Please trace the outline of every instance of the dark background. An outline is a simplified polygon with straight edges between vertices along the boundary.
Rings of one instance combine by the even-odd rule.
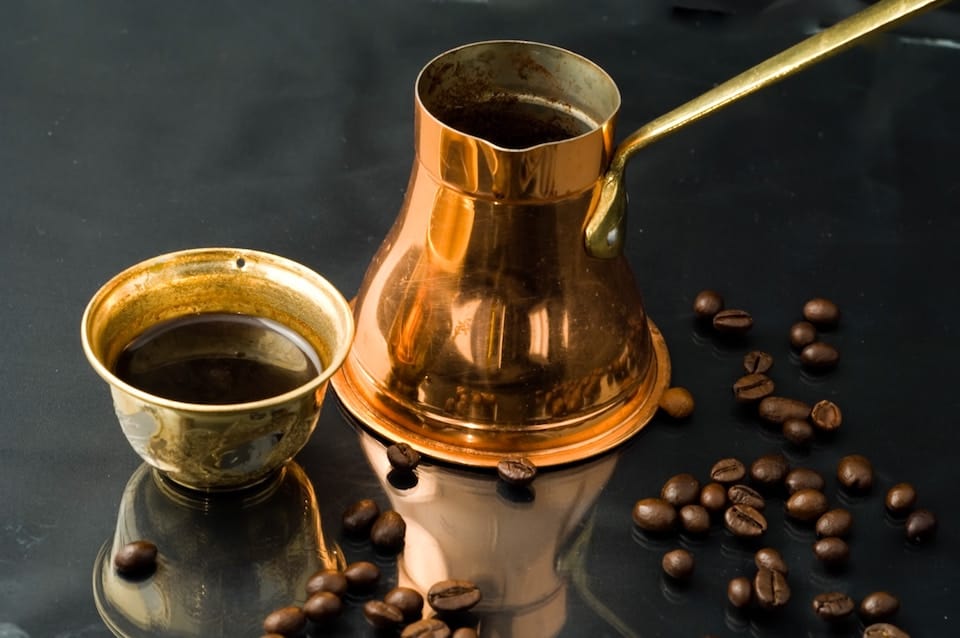
[[[960,13],[940,10],[750,98],[651,147],[632,160],[628,181],[631,204],[627,249],[650,314],[668,339],[676,383],[690,387],[699,402],[695,416],[683,424],[658,418],[629,444],[596,508],[577,578],[593,595],[572,589],[564,636],[859,635],[856,620],[832,631],[810,612],[809,600],[825,588],[840,588],[857,598],[875,589],[890,589],[902,599],[898,622],[916,637],[960,634],[955,588],[960,559],[960,517],[956,511],[959,394],[953,365],[960,351],[958,152],[960,141]],[[210,245],[250,247],[287,256],[322,272],[349,297],[399,209],[412,161],[413,80],[427,60],[452,46],[488,38],[533,39],[563,46],[591,58],[611,73],[623,93],[620,136],[863,5],[855,2],[515,2],[47,2],[0,4],[0,389],[0,636],[69,637],[107,636],[93,603],[89,576],[98,547],[112,535],[122,488],[140,462],[119,432],[105,384],[90,370],[80,348],[79,321],[86,301],[105,280],[131,264],[166,251]],[[825,574],[809,553],[812,532],[782,524],[782,514],[772,513],[769,543],[781,548],[790,564],[794,599],[781,615],[739,617],[726,610],[725,583],[748,568],[749,556],[721,529],[702,540],[649,540],[633,531],[629,513],[635,499],[657,493],[665,478],[684,470],[704,478],[714,459],[734,454],[746,460],[777,450],[827,475],[830,501],[850,507],[857,519],[850,567],[839,575]],[[729,391],[746,348],[766,348],[778,358],[773,374],[781,393],[811,401],[830,397],[844,409],[844,426],[836,439],[798,452],[733,404]],[[323,518],[333,530],[343,506],[380,488],[349,427],[330,400],[313,439],[298,459],[317,487]],[[836,299],[844,312],[840,329],[826,336],[844,356],[839,370],[819,378],[803,374],[785,342],[788,329],[814,294]],[[694,330],[691,299],[703,287],[713,287],[757,318],[748,343],[731,346]],[[902,479],[916,484],[922,504],[939,514],[939,538],[920,549],[904,542],[899,526],[882,512],[883,492]],[[878,484],[867,498],[838,495],[833,474],[838,458],[856,451],[873,459]],[[679,591],[663,584],[659,555],[679,542],[694,548],[699,562],[693,584]],[[360,620],[343,634],[367,632]]]

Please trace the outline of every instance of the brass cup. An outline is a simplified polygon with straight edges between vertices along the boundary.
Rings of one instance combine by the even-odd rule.
[[[143,459],[180,485],[199,490],[232,489],[249,486],[269,478],[306,444],[316,425],[329,378],[343,363],[354,335],[354,324],[349,304],[332,284],[310,269],[284,258],[247,249],[205,248],[170,253],[136,264],[112,278],[93,296],[82,317],[81,342],[91,366],[109,384],[116,413],[127,440]],[[233,313],[268,318],[297,333],[315,350],[322,364],[320,372],[306,383],[282,395],[245,403],[215,405],[186,403],[152,395],[123,381],[112,372],[123,348],[150,327],[164,321],[204,313]]]

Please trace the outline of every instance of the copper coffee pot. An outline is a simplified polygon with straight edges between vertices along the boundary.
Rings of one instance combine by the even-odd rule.
[[[621,100],[616,84],[600,67],[572,52],[542,44],[512,41],[478,42],[446,52],[427,64],[416,81],[415,139],[416,159],[401,212],[370,266],[354,303],[356,335],[349,357],[332,381],[344,406],[364,424],[391,440],[402,441],[436,458],[478,466],[491,466],[505,456],[523,454],[541,466],[570,462],[597,454],[626,440],[651,419],[670,377],[670,362],[664,338],[646,314],[629,265],[622,254],[626,203],[622,180],[627,159],[639,149],[686,124],[854,44],[864,36],[940,4],[944,0],[882,0],[644,126],[614,148],[614,126]]]

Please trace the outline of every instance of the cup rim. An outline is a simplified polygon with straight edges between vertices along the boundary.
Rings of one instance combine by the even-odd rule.
[[[348,354],[355,335],[355,325],[351,306],[341,292],[328,280],[317,272],[294,260],[261,250],[232,247],[201,247],[168,252],[140,261],[125,268],[106,281],[93,295],[86,305],[81,320],[81,342],[86,358],[96,373],[112,387],[149,404],[182,412],[203,413],[221,413],[247,412],[268,408],[294,400],[316,390],[330,379],[342,365]],[[150,393],[128,383],[117,376],[103,363],[91,344],[90,321],[95,308],[122,282],[135,273],[160,263],[182,257],[203,255],[230,255],[234,261],[252,257],[281,267],[305,278],[339,309],[338,321],[346,330],[337,348],[333,349],[328,364],[311,380],[282,394],[250,402],[218,404],[194,403],[174,400]]]

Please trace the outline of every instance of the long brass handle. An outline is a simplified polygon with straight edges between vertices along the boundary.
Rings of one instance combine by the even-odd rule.
[[[696,98],[649,122],[624,139],[615,151],[603,180],[600,196],[585,230],[586,247],[591,256],[612,257],[622,253],[623,227],[626,211],[626,198],[623,179],[627,161],[639,150],[676,130],[760,89],[771,85],[852,46],[866,36],[897,24],[945,3],[950,0],[883,0],[825,29],[717,86]]]

